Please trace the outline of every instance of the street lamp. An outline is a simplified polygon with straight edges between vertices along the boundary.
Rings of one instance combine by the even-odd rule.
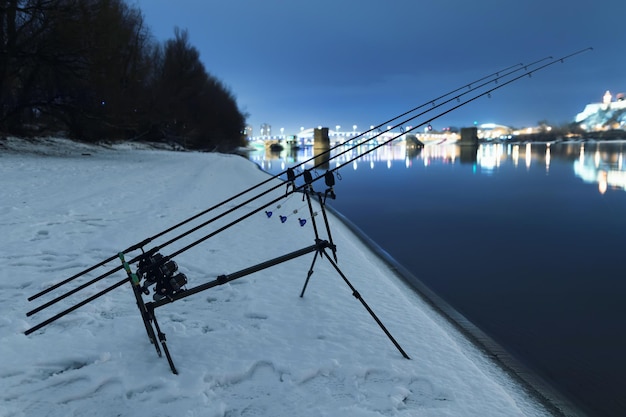
[[[341,127],[340,125],[336,125],[336,134],[339,135],[339,131]]]
[[[283,133],[284,135],[284,127],[281,127],[280,129],[281,133],[281,137],[284,137]]]
[[[353,134],[356,134],[357,125],[355,125],[357,124],[353,125]]]

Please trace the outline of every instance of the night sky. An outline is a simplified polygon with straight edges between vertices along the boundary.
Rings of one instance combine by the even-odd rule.
[[[174,27],[188,30],[191,44],[198,49],[207,72],[219,79],[234,95],[241,110],[249,114],[248,121],[257,135],[262,122],[270,124],[274,133],[296,134],[301,128],[342,126],[341,130],[366,130],[414,107],[489,74],[519,63],[527,64],[547,56],[560,57],[588,47],[593,50],[547,68],[467,105],[433,122],[434,129],[450,126],[461,127],[490,122],[518,127],[533,126],[542,119],[554,124],[570,123],[588,102],[600,102],[607,89],[613,93],[626,92],[626,1],[581,2],[576,0],[477,0],[314,0],[129,0],[144,12],[145,21],[158,41],[174,38]]]

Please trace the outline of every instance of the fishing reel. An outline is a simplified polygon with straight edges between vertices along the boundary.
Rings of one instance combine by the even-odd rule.
[[[149,287],[155,284],[153,299],[156,301],[166,297],[170,298],[179,292],[184,291],[182,287],[186,285],[188,281],[186,275],[180,272],[176,274],[178,267],[177,263],[165,256],[157,252],[153,253],[147,252],[138,263],[137,275],[145,281],[140,290],[147,295],[150,293]]]

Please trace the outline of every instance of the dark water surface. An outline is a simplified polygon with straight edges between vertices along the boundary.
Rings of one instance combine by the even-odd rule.
[[[491,144],[469,149],[451,145],[427,147],[420,152],[407,153],[402,145],[386,146],[341,168],[335,189],[337,199],[328,203],[347,217],[412,273],[522,362],[549,381],[593,416],[626,416],[626,282],[624,268],[626,248],[626,168],[621,165],[626,143],[588,142],[563,144]],[[265,156],[260,152],[250,157],[269,172],[278,173],[300,161],[310,158],[312,150],[307,148],[294,153]],[[330,169],[337,167],[337,161],[368,149],[364,148],[329,162]]]

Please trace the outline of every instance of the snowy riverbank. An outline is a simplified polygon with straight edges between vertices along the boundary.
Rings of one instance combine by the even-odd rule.
[[[42,301],[28,302],[27,297],[191,216],[267,178],[254,164],[238,156],[133,149],[129,146],[96,147],[52,140],[50,146],[6,140],[0,150],[0,173],[2,180],[0,268],[0,357],[4,358],[0,378],[0,416],[270,416],[547,416],[551,414],[408,287],[341,222],[329,216],[341,269],[412,360],[404,359],[326,259],[319,258],[303,299],[299,295],[314,255],[301,257],[181,300],[156,311],[180,375],[172,375],[165,359],[157,357],[145,334],[130,288],[126,284],[27,337],[22,333],[39,322],[125,277],[120,272],[27,319],[25,313],[64,291],[56,291]],[[301,228],[297,219],[309,217],[300,195],[270,207],[275,214],[269,219],[262,211],[175,258],[191,287],[315,243],[310,220]],[[281,188],[161,251],[167,255],[286,192]],[[119,265],[114,262],[93,272],[91,278]],[[152,243],[158,245],[189,228],[184,228]],[[290,216],[284,224],[278,218],[279,214]],[[228,203],[228,209],[244,200]]]

